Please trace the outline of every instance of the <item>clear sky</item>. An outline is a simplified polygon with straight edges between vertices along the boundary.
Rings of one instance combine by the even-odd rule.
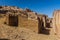
[[[28,8],[38,13],[45,14],[49,16],[50,17],[52,17],[54,9],[55,10],[60,10],[60,0],[0,0],[0,6],[6,6],[4,5],[9,6],[15,6],[25,9],[23,8]]]

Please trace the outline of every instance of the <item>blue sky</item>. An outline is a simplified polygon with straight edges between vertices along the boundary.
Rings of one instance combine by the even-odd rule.
[[[52,17],[54,9],[55,10],[60,10],[60,0],[0,0],[0,6],[6,6],[4,5],[9,6],[16,6],[24,9],[27,8],[28,8],[36,12],[41,14],[45,14],[49,16],[50,17]]]

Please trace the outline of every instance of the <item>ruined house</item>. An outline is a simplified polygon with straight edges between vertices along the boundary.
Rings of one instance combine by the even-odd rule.
[[[35,32],[38,33],[44,33],[45,32],[46,35],[48,33],[46,32],[44,31],[47,31],[46,27],[47,23],[47,17],[49,16],[45,15],[37,14],[37,13],[32,11],[28,9],[24,10],[20,8],[14,7],[7,6],[9,7],[6,6],[5,8],[5,6],[0,9],[1,10],[6,10],[5,17],[4,15],[5,20],[5,24],[9,25],[10,26],[23,27],[30,29]]]

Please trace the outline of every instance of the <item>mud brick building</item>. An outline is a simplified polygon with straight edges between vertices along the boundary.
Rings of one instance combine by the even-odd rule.
[[[32,11],[29,9],[24,10],[20,8],[7,6],[3,6],[5,7],[1,7],[0,10],[2,11],[1,14],[3,11],[3,10],[7,12],[4,12],[5,16],[4,19],[5,17],[5,23],[10,26],[23,27],[27,28],[37,33],[41,33],[42,31],[44,32],[45,31],[47,23],[47,17],[49,16],[42,14],[44,15],[40,14],[36,14],[38,13]],[[43,31],[43,30],[44,30],[44,31]]]

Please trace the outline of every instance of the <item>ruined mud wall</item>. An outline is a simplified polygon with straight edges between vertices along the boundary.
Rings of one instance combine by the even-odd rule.
[[[58,35],[60,35],[60,10],[56,10],[58,11],[54,11],[53,18],[53,22],[52,20],[53,23],[54,33]]]
[[[39,14],[38,17],[39,25],[38,23],[39,27],[38,25],[39,29],[38,28],[39,33],[45,33],[46,31],[47,20],[46,22],[47,18],[47,15],[45,15]]]
[[[20,16],[19,19],[19,27],[24,27],[30,29],[35,32],[37,33],[38,31],[38,20],[36,20],[28,19],[28,17]]]
[[[43,15],[39,14],[38,16],[41,22],[40,21],[41,25],[41,26],[46,27],[47,21],[47,15]]]

